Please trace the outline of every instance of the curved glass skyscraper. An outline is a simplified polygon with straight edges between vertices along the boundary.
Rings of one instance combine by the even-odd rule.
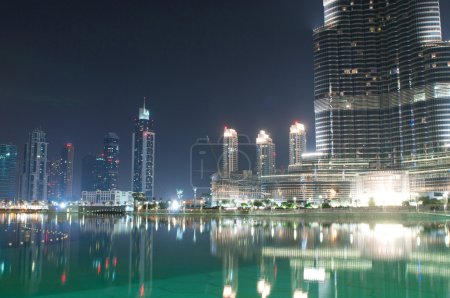
[[[448,186],[450,161],[448,152],[450,148],[450,42],[442,42],[439,0],[324,0],[325,26],[314,30],[316,150],[328,154],[331,158],[348,159],[369,159],[374,169],[396,169],[431,173],[431,167],[436,171],[419,182],[426,185],[437,182],[431,189],[445,190]]]

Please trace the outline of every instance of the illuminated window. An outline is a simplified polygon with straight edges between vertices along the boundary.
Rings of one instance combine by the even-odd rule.
[[[436,53],[432,53],[431,56],[432,59],[436,58]]]
[[[353,47],[356,47],[357,45],[357,41],[356,43],[355,41],[351,43],[352,48]]]
[[[350,69],[344,69],[344,74],[351,74],[352,72],[352,70]]]
[[[375,27],[370,27],[370,32],[372,32],[372,33],[376,31]]]
[[[352,74],[357,74],[358,73],[358,69],[354,68],[353,70],[352,68]]]

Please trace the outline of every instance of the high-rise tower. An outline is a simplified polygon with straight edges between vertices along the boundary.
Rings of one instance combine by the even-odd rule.
[[[230,177],[231,173],[237,172],[238,168],[238,136],[236,131],[227,127],[224,128],[223,143],[223,166],[222,173],[223,177]]]
[[[289,165],[300,165],[302,162],[302,154],[306,152],[306,131],[304,125],[300,123],[296,122],[291,125],[290,129],[289,142]]]
[[[257,174],[260,176],[271,175],[275,173],[275,157],[276,159],[275,145],[269,135],[263,130],[261,130],[258,135],[256,139],[257,157]]]
[[[153,119],[151,119],[150,111],[145,106],[145,97],[143,107],[139,109],[139,118],[135,120],[135,130],[132,136],[132,190],[135,192],[143,192],[147,198],[154,198],[154,177],[155,155],[155,133],[153,123]]]
[[[16,178],[17,156],[17,147],[13,145],[7,144],[0,144],[0,200],[6,199],[11,200],[16,197]]]
[[[61,200],[63,197],[63,174],[61,168],[61,159],[55,159],[57,160],[52,160],[48,162],[47,167],[48,176],[47,191],[47,196],[49,200]]]
[[[73,198],[73,176],[74,154],[74,147],[72,143],[68,143],[63,146],[61,153],[61,161],[62,183],[62,187],[63,195],[62,193],[63,198],[69,200]]]
[[[325,18],[325,26],[314,31],[315,103],[316,133],[316,149],[334,158],[358,158],[371,161],[385,169],[417,169],[425,159],[429,161],[446,155],[450,141],[450,123],[447,118],[450,111],[450,43],[442,41],[440,19],[439,0],[420,1],[416,0],[324,0]]]
[[[98,189],[103,190],[114,190],[118,189],[119,163],[119,136],[115,133],[111,132],[104,136],[104,144],[103,153],[101,157],[104,159],[104,166],[102,178],[103,178],[103,185]]]
[[[24,159],[21,178],[21,193],[20,198],[28,201],[39,200],[47,201],[47,185],[48,181],[47,166],[47,150],[48,144],[46,141],[46,133],[38,128],[32,131],[29,135],[28,141],[25,146],[24,155]]]

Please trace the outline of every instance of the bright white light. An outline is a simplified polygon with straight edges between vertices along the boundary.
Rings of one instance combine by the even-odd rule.
[[[310,281],[325,281],[326,276],[325,269],[326,268],[304,268],[304,279]]]
[[[59,205],[60,208],[66,208],[67,204],[65,202],[61,202]]]
[[[260,294],[264,291],[265,281],[262,279],[258,281],[257,286],[257,292]]]
[[[176,200],[172,200],[170,206],[170,210],[175,211],[179,210],[180,209],[180,205],[178,201]]]
[[[223,297],[225,298],[232,297],[233,291],[232,292],[232,287],[229,285],[225,285],[223,291]]]
[[[293,298],[308,298],[308,293],[306,292],[301,291],[303,290],[295,290],[293,296]]]
[[[313,152],[311,153],[303,153],[302,156],[303,158],[314,157],[319,157],[324,155],[324,153],[322,152]]]

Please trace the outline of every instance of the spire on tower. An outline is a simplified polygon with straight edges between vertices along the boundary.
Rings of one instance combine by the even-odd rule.
[[[150,113],[148,109],[146,109],[146,99],[147,99],[144,95],[143,103],[143,107],[139,109],[139,119],[142,120],[149,120],[150,118]]]

